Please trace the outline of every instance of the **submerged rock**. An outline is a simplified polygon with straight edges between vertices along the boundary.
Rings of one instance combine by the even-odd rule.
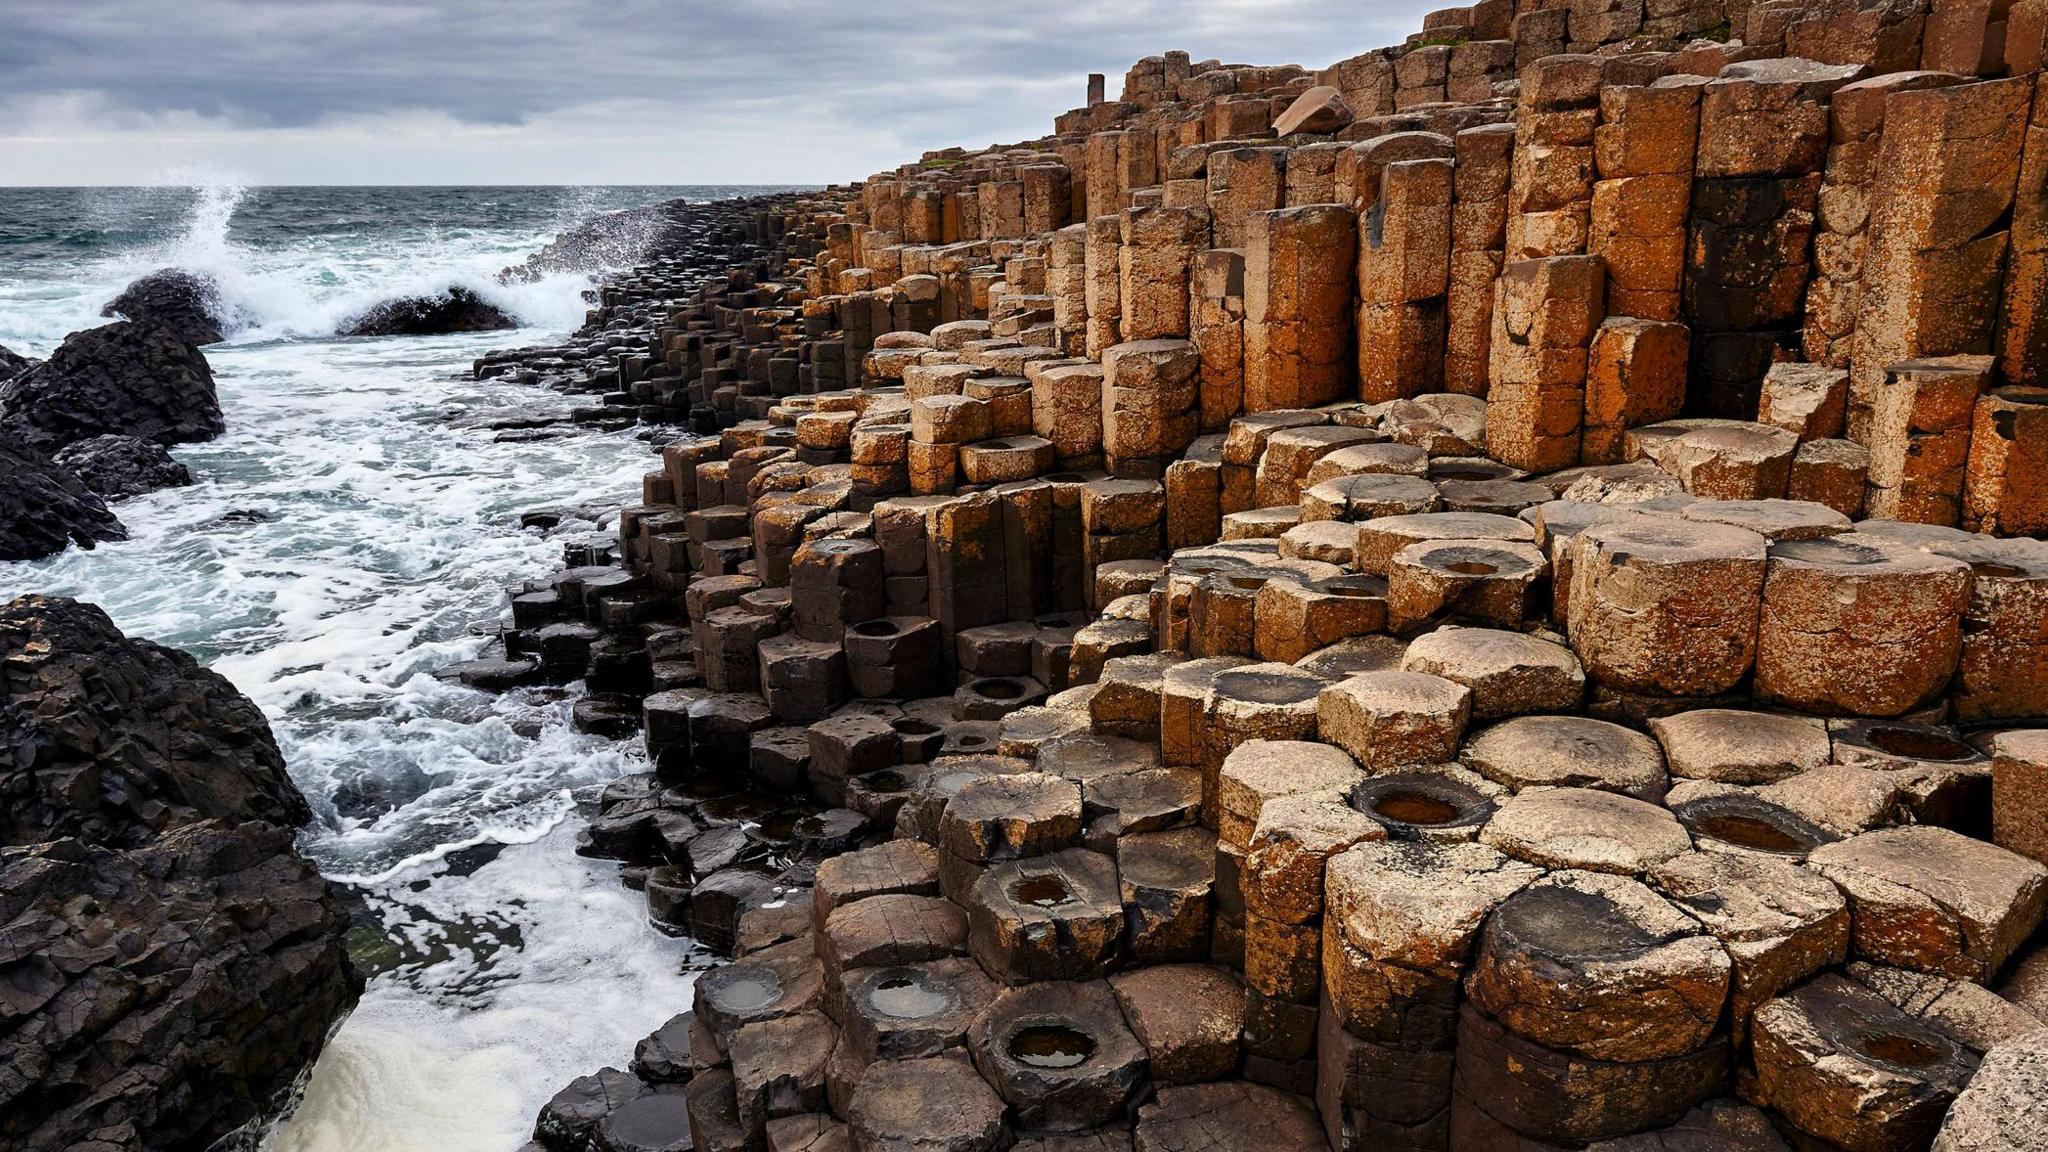
[[[33,449],[0,443],[0,561],[34,560],[58,553],[73,544],[89,549],[101,542],[127,539],[126,530],[98,496],[76,476]]]
[[[349,917],[335,893],[293,846],[291,827],[309,816],[260,711],[223,679],[180,652],[123,636],[100,609],[59,598],[23,597],[0,608],[0,874],[0,1000],[8,1026],[0,1035],[0,1146],[32,1152],[88,1146],[108,1151],[203,1147],[275,1110],[362,990],[343,946]]]
[[[55,462],[73,473],[89,488],[104,499],[118,499],[168,488],[191,485],[190,471],[159,444],[133,436],[105,435],[69,445],[55,455]]]
[[[79,441],[106,434],[131,435],[162,444],[202,441],[218,435],[226,429],[210,368],[201,352],[168,327],[156,322],[124,321],[72,334],[47,361],[0,384],[0,434],[49,453]]]
[[[135,321],[153,321],[169,327],[188,343],[202,345],[218,342],[224,338],[219,286],[211,276],[167,268],[149,274],[133,282],[102,310],[102,317],[121,317]]]
[[[438,294],[402,298],[381,303],[343,325],[337,334],[343,336],[435,335],[514,328],[518,325],[512,317],[466,288],[452,287]]]
[[[0,383],[9,380],[41,362],[12,351],[0,345]]]

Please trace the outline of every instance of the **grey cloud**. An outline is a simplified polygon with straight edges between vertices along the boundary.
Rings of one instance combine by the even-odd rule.
[[[915,147],[1014,139],[1046,132],[1051,114],[1078,101],[1086,71],[1118,73],[1134,59],[1169,48],[1228,59],[1317,65],[1402,38],[1428,6],[1415,0],[1254,0],[986,3],[760,0],[739,4],[664,0],[0,0],[0,100],[83,93],[97,97],[111,114],[194,114],[248,129],[302,128],[342,119],[432,112],[474,125],[517,125],[567,109],[621,101],[668,108],[677,137],[750,128],[771,148],[778,131],[824,126],[848,134],[871,133]]]

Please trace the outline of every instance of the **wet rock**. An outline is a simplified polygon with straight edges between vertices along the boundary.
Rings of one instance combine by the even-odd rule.
[[[0,382],[4,382],[26,371],[40,362],[0,346]]]
[[[590,1145],[595,1152],[692,1152],[695,1142],[690,1126],[686,1091],[669,1089],[650,1092],[627,1102],[601,1120],[592,1130]]]
[[[1327,1146],[1322,1129],[1308,1103],[1300,1098],[1262,1085],[1242,1081],[1163,1087],[1152,1102],[1140,1109],[1134,1142],[1135,1152],[1317,1152]]]
[[[124,637],[101,609],[66,599],[31,596],[0,607],[0,733],[7,743],[0,761],[0,792],[9,798],[0,819],[5,844],[26,844],[72,836],[117,847],[137,846],[175,824],[206,818],[295,826],[310,818],[310,809],[289,776],[261,711],[226,680],[177,650]]]
[[[385,336],[423,336],[517,328],[515,319],[466,288],[455,286],[436,294],[408,297],[383,302],[341,324],[336,335],[348,337]]]
[[[127,540],[127,531],[97,495],[76,476],[34,449],[0,444],[0,561],[34,560],[58,553],[73,544],[90,550],[100,542]]]
[[[914,1060],[885,1062],[868,1069],[853,1093],[847,1117],[856,1147],[865,1152],[995,1152],[1003,1132],[1004,1102],[963,1056],[953,1055]]]
[[[1051,855],[997,864],[981,874],[967,900],[970,952],[995,979],[1011,984],[1050,979],[1084,979],[1102,976],[1114,962],[1125,926],[1115,863],[1109,857],[1082,849],[1069,849]]]
[[[539,1113],[534,1130],[534,1139],[551,1152],[575,1152],[586,1147],[589,1135],[599,1122],[616,1110],[648,1093],[648,1086],[631,1074],[607,1067],[593,1074],[578,1077],[554,1095]]]
[[[681,1083],[690,1079],[694,1071],[691,1059],[691,1035],[696,1021],[693,1013],[685,1012],[674,1016],[659,1029],[644,1038],[636,1045],[631,1066],[632,1072],[642,1079],[654,1083]]]
[[[948,958],[922,963],[877,967],[846,974],[842,1015],[848,1041],[861,1060],[907,1059],[937,1054],[963,1043],[969,1026],[996,996],[997,988],[970,959]]]
[[[100,312],[102,316],[159,323],[171,329],[185,342],[196,346],[222,341],[224,308],[220,296],[218,283],[210,276],[167,267],[146,275],[132,282]]]
[[[1083,983],[1043,982],[1002,992],[970,1029],[968,1047],[976,1066],[1008,1104],[1021,1128],[1073,1132],[1105,1124],[1123,1114],[1146,1081],[1147,1051],[1126,1025],[1115,995],[1105,981]]]
[[[206,357],[170,329],[158,324],[124,321],[70,335],[47,362],[0,384],[0,435],[47,452],[103,434],[132,435],[164,445],[209,440],[226,429]]]

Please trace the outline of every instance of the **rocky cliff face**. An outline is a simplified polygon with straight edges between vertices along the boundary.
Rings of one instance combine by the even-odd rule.
[[[61,598],[24,597],[0,608],[0,797],[0,1143],[16,1149],[200,1149],[269,1111],[317,1055],[333,1025],[353,1004],[362,987],[342,948],[348,917],[324,879],[293,849],[291,827],[309,816],[260,711],[227,682],[178,651],[124,637],[100,609]]]

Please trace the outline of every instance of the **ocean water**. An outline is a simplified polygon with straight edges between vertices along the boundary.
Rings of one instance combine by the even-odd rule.
[[[361,1004],[331,1040],[294,1115],[263,1140],[275,1152],[505,1152],[524,1141],[537,1108],[567,1079],[607,1063],[622,1066],[637,1039],[688,1002],[687,947],[648,928],[639,895],[620,889],[613,868],[573,856],[577,799],[642,764],[632,741],[604,741],[571,731],[566,698],[543,689],[493,696],[435,680],[433,669],[478,655],[504,610],[504,585],[558,568],[560,540],[517,526],[521,511],[632,499],[650,455],[630,434],[587,432],[505,445],[463,421],[494,411],[568,408],[570,399],[530,386],[467,379],[470,359],[488,348],[556,341],[582,322],[589,277],[577,273],[506,287],[494,275],[591,213],[682,196],[707,199],[751,188],[257,189],[206,187],[0,191],[0,346],[44,356],[137,275],[168,265],[212,273],[233,313],[229,339],[208,349],[229,431],[214,442],[175,449],[198,483],[114,504],[133,539],[32,563],[0,565],[0,599],[27,592],[73,596],[102,606],[126,632],[189,650],[264,708],[294,777],[318,813],[300,845],[322,870],[360,895],[363,911],[352,944],[375,973]],[[464,284],[518,317],[521,330],[434,338],[334,339],[335,324],[379,299]]]

